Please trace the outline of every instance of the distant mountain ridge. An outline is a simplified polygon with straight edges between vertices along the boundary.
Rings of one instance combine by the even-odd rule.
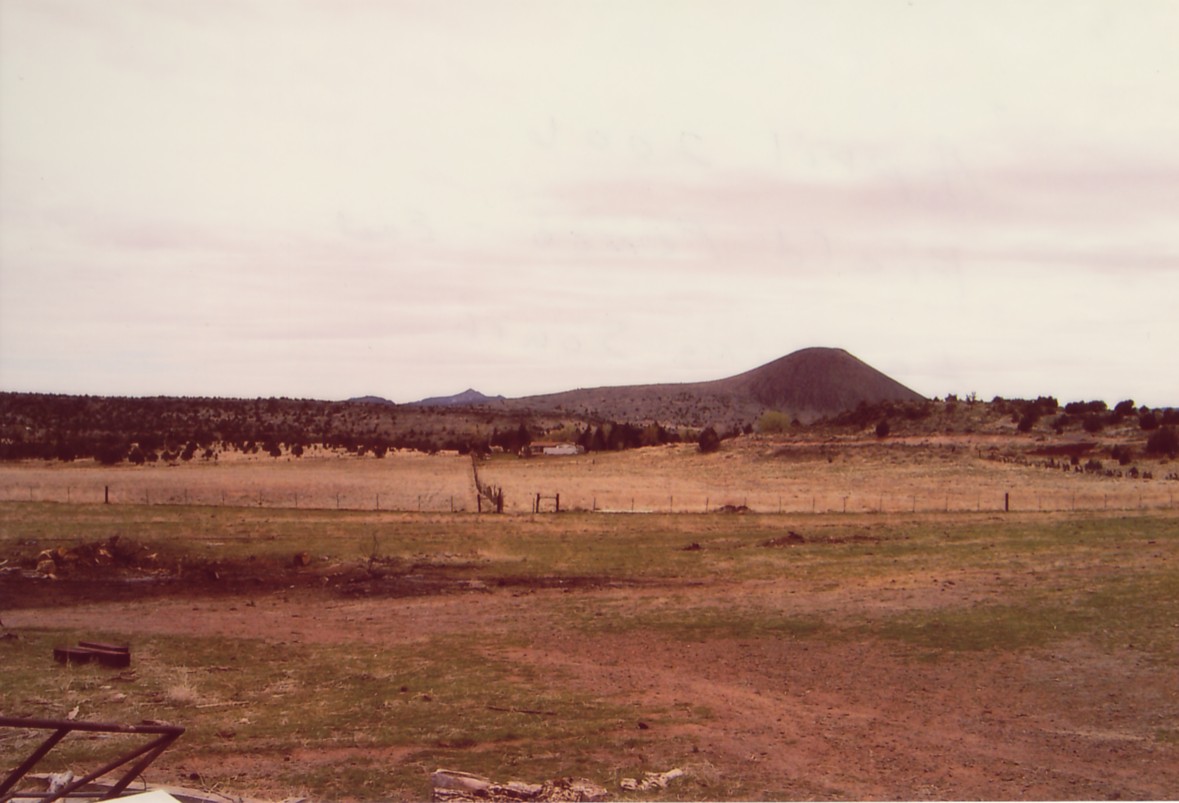
[[[396,403],[383,397],[372,395],[365,395],[367,396],[353,397],[346,400],[350,403],[375,404],[393,405]]]
[[[501,395],[489,396],[468,387],[465,391],[450,396],[432,397],[409,403],[413,406],[472,406],[504,401],[505,397]]]
[[[722,379],[692,383],[675,383],[590,388],[506,400],[504,404],[511,409],[564,414],[579,417],[692,426],[748,424],[770,409],[785,413],[805,423],[853,409],[861,403],[924,401],[924,397],[839,348],[814,347],[797,351],[749,371]]]

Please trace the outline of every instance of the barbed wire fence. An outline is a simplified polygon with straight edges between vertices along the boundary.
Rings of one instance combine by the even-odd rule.
[[[628,493],[624,490],[549,487],[511,495],[518,498],[507,504],[503,487],[484,482],[474,467],[474,488],[464,492],[451,488],[396,488],[346,487],[323,489],[260,485],[213,488],[190,485],[98,483],[0,483],[0,501],[73,504],[160,505],[322,510],[445,513],[503,512],[536,514],[549,512],[827,514],[973,512],[1084,512],[1174,509],[1179,482],[1156,480],[1119,487],[1066,489],[1013,486],[1008,489],[985,488],[972,493],[959,490],[895,489],[887,492],[850,490],[813,492],[786,487],[779,493],[760,489],[744,492],[730,487],[665,493]]]
[[[135,487],[113,483],[64,485],[10,484],[0,486],[0,501],[78,504],[203,506],[320,510],[455,513],[469,512],[476,507],[471,495],[440,489],[418,492],[393,489],[374,491],[351,489],[324,492],[315,490],[266,487],[240,487],[232,489],[212,489],[184,486]]]
[[[479,475],[479,456],[472,451],[471,456],[472,475],[474,484],[477,512],[482,513],[486,502],[487,512],[494,512],[501,515],[504,511],[505,499],[502,487],[483,483]]]
[[[1141,491],[1120,489],[1102,493],[1017,491],[991,492],[970,495],[913,491],[889,493],[856,492],[800,494],[789,492],[778,494],[766,493],[668,494],[663,497],[602,493],[588,497],[564,491],[560,492],[560,510],[577,512],[686,514],[694,513],[814,514],[986,513],[1073,512],[1125,511],[1174,509],[1176,492],[1156,489]],[[528,511],[511,508],[509,512],[542,512],[553,508],[531,506]],[[550,498],[556,495],[550,491],[543,496]],[[527,498],[536,499],[539,493]]]

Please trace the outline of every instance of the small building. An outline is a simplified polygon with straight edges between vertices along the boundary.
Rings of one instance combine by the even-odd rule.
[[[547,456],[570,456],[583,454],[585,450],[581,445],[571,442],[543,441],[532,441],[527,448],[527,455],[532,456],[542,455]]]

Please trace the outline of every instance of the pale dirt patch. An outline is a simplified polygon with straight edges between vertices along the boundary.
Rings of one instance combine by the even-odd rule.
[[[1109,738],[1102,710],[1078,705],[1078,695],[1042,683],[1040,675],[1054,656],[962,658],[927,664],[875,643],[828,645],[805,641],[676,643],[645,638],[630,645],[612,638],[577,639],[575,644],[554,643],[517,653],[520,659],[565,670],[588,688],[634,706],[636,722],[652,718],[650,742],[657,742],[661,713],[682,706],[707,708],[714,714],[709,722],[684,734],[699,747],[699,755],[714,765],[759,781],[769,796],[869,799],[884,797],[954,799],[1148,798],[1173,796],[1179,769],[1159,767],[1159,748],[1143,728]],[[1154,692],[1127,691],[1121,679],[1100,675],[1082,653],[1069,674],[1090,693],[1135,710],[1129,716],[1152,718],[1160,709],[1174,713],[1179,705],[1164,673],[1143,668],[1138,684]]]
[[[1029,653],[963,653],[930,660],[905,646],[873,639],[672,637],[650,632],[593,632],[561,620],[561,610],[603,608],[637,617],[660,607],[669,589],[491,590],[422,598],[341,600],[278,592],[249,597],[116,603],[5,613],[8,626],[94,629],[130,635],[148,633],[222,636],[278,643],[411,643],[439,636],[459,636],[497,655],[557,672],[579,691],[634,711],[616,735],[618,765],[657,767],[686,751],[709,773],[715,797],[722,798],[734,777],[763,790],[765,798],[1043,799],[1170,798],[1179,787],[1179,748],[1154,736],[1179,716],[1179,694],[1168,671],[1130,647],[1107,655],[1087,643],[1069,642]],[[871,618],[894,611],[997,601],[1013,582],[1025,587],[1038,581],[1030,572],[999,580],[982,572],[963,571],[933,578],[918,572],[813,591],[797,580],[692,586],[695,604],[771,606],[833,620]],[[253,753],[230,756],[215,766],[220,775],[272,777],[334,761],[369,762],[375,754],[363,748],[309,747],[284,754]],[[214,767],[194,757],[176,769],[189,784]],[[383,760],[402,761],[410,753],[394,749]]]
[[[186,785],[208,793],[219,794],[232,801],[244,796],[258,800],[273,800],[302,797],[305,791],[286,787],[263,780],[286,776],[314,774],[317,770],[335,770],[342,766],[366,767],[376,765],[391,766],[406,761],[417,748],[358,746],[354,747],[302,747],[291,750],[267,752],[231,753],[214,758],[206,756],[188,756],[172,768]],[[371,794],[375,800],[379,795],[378,790],[356,790],[358,795]],[[211,777],[226,779],[215,783],[205,780]]]

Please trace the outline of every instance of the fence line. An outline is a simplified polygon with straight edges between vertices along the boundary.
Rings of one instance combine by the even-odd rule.
[[[639,498],[624,491],[598,491],[591,494],[570,493],[556,489],[544,493],[521,494],[507,506],[500,500],[500,509],[510,513],[537,513],[563,511],[657,513],[715,513],[734,512],[796,514],[975,512],[1085,512],[1175,509],[1176,490],[1154,486],[1149,488],[1071,491],[1040,489],[996,491],[990,487],[972,495],[952,492],[911,491],[887,493],[838,492],[810,493],[788,490],[776,495],[762,491],[748,494],[728,488],[719,492],[651,494]],[[0,501],[87,504],[250,507],[281,509],[467,513],[495,509],[473,489],[462,495],[442,489],[417,493],[392,488],[378,491],[317,491],[259,486],[229,490],[182,486],[124,487],[117,484],[42,485],[25,483],[0,485]],[[494,491],[502,501],[502,488],[478,484]],[[537,498],[554,503],[538,505]]]
[[[944,495],[816,494],[803,499],[780,497],[709,497],[700,500],[698,504],[681,496],[668,496],[659,501],[651,500],[646,504],[631,497],[605,498],[599,494],[585,504],[567,500],[568,496],[562,495],[561,510],[613,513],[713,513],[797,514],[938,513],[986,512],[995,513],[1131,511],[1175,509],[1175,495],[1148,495],[1126,492],[1062,498],[1058,495],[1014,494],[982,495],[971,498]]]
[[[504,512],[505,499],[502,487],[486,484],[481,481],[478,468],[479,456],[472,451],[471,458],[472,472],[476,495],[476,508],[479,513],[484,512],[484,501],[486,500],[489,512],[493,511],[499,514]]]
[[[408,512],[466,512],[476,509],[472,494],[456,494],[449,491],[433,491],[421,493],[408,493],[394,489],[386,491],[333,491],[325,492],[261,487],[239,488],[233,490],[196,488],[180,486],[164,487],[124,487],[117,484],[96,485],[44,486],[21,484],[0,486],[0,502],[43,502],[73,504],[147,505],[251,507],[282,509]]]

